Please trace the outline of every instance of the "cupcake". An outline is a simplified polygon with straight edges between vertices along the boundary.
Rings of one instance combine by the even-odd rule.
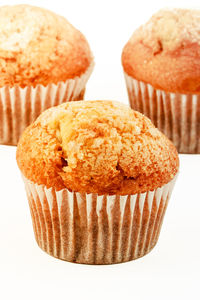
[[[17,148],[17,161],[23,177],[30,207],[35,235],[38,245],[45,251],[55,257],[72,262],[91,264],[107,264],[124,262],[138,258],[148,253],[156,244],[167,205],[176,179],[179,163],[176,148],[151,122],[148,118],[124,105],[117,102],[107,101],[80,101],[78,102],[70,102],[48,109],[32,124],[23,133]]]
[[[122,63],[131,107],[143,113],[151,119],[155,126],[171,139],[180,153],[200,153],[200,33],[199,29],[200,19],[200,11],[196,10],[182,9],[164,9],[155,14],[147,23],[135,31],[123,50],[122,55]]]
[[[86,83],[91,73],[93,66],[93,57],[89,46],[84,36],[76,29],[64,18],[44,9],[27,5],[19,5],[15,6],[6,6],[0,7],[0,144],[16,145],[21,134],[28,125],[34,121],[41,112],[50,107],[67,101],[83,99]]]

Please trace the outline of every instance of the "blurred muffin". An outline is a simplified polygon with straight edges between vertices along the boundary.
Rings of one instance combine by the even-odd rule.
[[[40,247],[51,255],[66,260],[80,263],[97,264],[117,263],[138,258],[149,252],[157,242],[163,218],[172,189],[175,181],[179,163],[176,149],[170,141],[160,132],[156,129],[148,118],[120,103],[109,101],[81,101],[66,103],[46,111],[31,125],[24,132],[18,144],[17,151],[17,161],[24,180],[30,207],[36,239]]]
[[[6,6],[0,7],[0,144],[7,144],[16,145],[20,135],[28,124],[34,121],[41,112],[50,107],[67,101],[83,99],[84,95],[85,86],[93,67],[93,59],[91,51],[85,37],[64,18],[44,9],[27,5],[19,5],[15,6]]]
[[[200,11],[196,10],[180,9],[164,9],[155,14],[147,23],[135,31],[123,50],[122,55],[122,63],[124,70],[128,93],[131,107],[143,113],[149,117],[155,125],[171,139],[179,152],[186,153],[200,153],[200,35],[199,31],[200,15]]]

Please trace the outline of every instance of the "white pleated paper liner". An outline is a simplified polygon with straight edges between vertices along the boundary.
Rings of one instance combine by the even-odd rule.
[[[78,77],[54,84],[52,83],[45,86],[40,84],[35,87],[29,86],[22,88],[18,86],[10,87],[7,86],[0,88],[0,144],[11,145],[16,145],[20,136],[26,127],[34,121],[42,112],[50,107],[58,105],[64,102],[83,99],[84,95],[85,86],[90,76],[94,66],[93,62],[85,73]]]
[[[96,194],[82,194],[64,189],[57,191],[53,188],[48,189],[43,185],[39,185],[35,184],[23,177],[28,198],[36,241],[41,248],[49,254],[57,258],[72,262],[88,264],[108,264],[126,262],[143,256],[149,252],[155,245],[158,239],[163,219],[166,209],[177,175],[170,182],[162,187],[155,190],[139,194],[122,196],[116,195],[111,196],[107,195],[99,196]]]
[[[136,80],[125,73],[125,79],[129,97],[130,105],[133,109],[138,111],[149,117],[156,127],[166,135],[174,143],[179,153],[200,153],[200,95],[195,95],[172,93],[168,93],[164,91],[155,89],[154,87],[141,81]]]

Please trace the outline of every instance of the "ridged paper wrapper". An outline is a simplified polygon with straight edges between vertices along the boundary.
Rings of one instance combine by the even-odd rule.
[[[140,112],[149,117],[156,127],[166,135],[175,145],[179,153],[189,153],[200,154],[200,95],[196,94],[184,94],[165,92],[165,91],[156,89],[151,85],[135,79],[125,73],[125,79],[131,108]]]
[[[57,191],[53,188],[48,188],[43,185],[38,185],[23,177],[28,198],[34,231],[36,240],[39,246],[47,253],[57,258],[71,262],[87,264],[108,264],[119,263],[133,260],[145,255],[154,247],[157,242],[166,209],[176,179],[176,175],[171,181],[163,186],[152,191],[138,194],[121,196],[117,195],[102,195],[71,192],[67,188]]]
[[[57,84],[51,83],[46,86],[39,84],[35,87],[29,86],[22,88],[16,85],[12,87],[6,86],[0,88],[0,144],[11,145],[17,145],[20,136],[26,127],[30,124],[45,110],[53,106],[55,106],[68,101],[82,100],[84,97],[85,86],[90,76],[94,66],[93,62],[85,73],[80,76],[73,79],[69,79],[64,82],[58,82]]]

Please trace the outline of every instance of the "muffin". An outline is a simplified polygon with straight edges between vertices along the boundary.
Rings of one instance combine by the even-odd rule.
[[[157,242],[165,211],[176,179],[179,163],[176,148],[151,122],[148,118],[124,105],[117,102],[107,101],[80,101],[78,102],[70,102],[48,109],[32,124],[23,133],[17,148],[17,162],[22,174],[27,192],[36,240],[39,246],[48,253],[58,258],[73,262],[91,264],[107,264],[124,262],[138,258],[149,252]]]
[[[156,127],[168,136],[173,142],[180,153],[200,153],[200,34],[199,30],[200,18],[200,10],[178,9],[163,9],[155,14],[147,23],[135,31],[123,50],[122,55],[122,63],[131,107],[143,113],[150,118]]]
[[[67,101],[83,99],[86,83],[91,73],[93,66],[93,57],[88,43],[83,35],[76,29],[64,18],[44,9],[27,5],[18,5],[16,6],[6,6],[0,7],[0,144],[16,145],[21,134],[28,125],[35,120],[40,113],[49,107],[54,106]]]

